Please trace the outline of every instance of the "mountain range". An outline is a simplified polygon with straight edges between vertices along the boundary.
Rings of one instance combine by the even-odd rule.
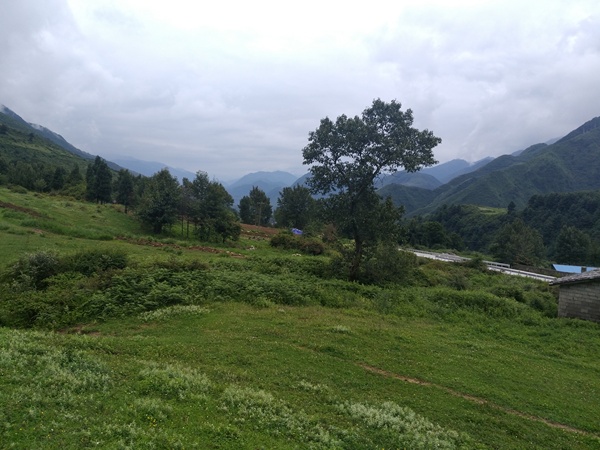
[[[524,206],[532,195],[554,192],[569,192],[600,189],[600,116],[587,122],[560,139],[533,145],[525,149],[495,158],[490,157],[471,163],[461,159],[456,159],[412,173],[401,171],[379,178],[376,185],[381,196],[390,196],[396,205],[403,205],[408,215],[425,214],[433,211],[443,204],[470,204],[495,207],[505,207],[512,201],[517,206]],[[264,172],[249,173],[232,183],[223,183],[234,199],[235,205],[256,186],[265,192],[275,209],[280,191],[286,186],[305,185],[309,175],[308,173],[299,178],[289,172]],[[93,160],[95,156],[74,147],[60,135],[43,126],[29,123],[7,107],[0,105],[0,123],[26,133],[38,136],[76,156],[85,160]],[[126,168],[135,173],[150,176],[165,167],[181,181],[184,177],[191,180],[195,177],[195,173],[171,167],[159,162],[151,162],[125,157],[108,163],[114,170]]]

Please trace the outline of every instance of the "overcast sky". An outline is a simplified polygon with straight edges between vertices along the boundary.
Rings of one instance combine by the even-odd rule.
[[[461,158],[470,161],[511,152],[563,135],[600,113],[600,4],[597,0],[441,1],[283,1],[89,0],[2,0],[0,15],[0,101],[29,121],[47,126],[84,151],[109,159],[124,156],[159,162],[194,172],[200,170],[226,181],[250,172],[282,170],[303,174],[301,149],[307,144],[308,133],[318,127],[321,118],[360,114],[376,98],[398,101],[414,111],[415,127],[430,129],[444,141],[433,151],[440,162]]]

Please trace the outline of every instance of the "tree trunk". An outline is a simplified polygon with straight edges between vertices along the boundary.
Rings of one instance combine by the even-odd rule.
[[[359,279],[361,259],[362,259],[363,247],[363,242],[361,238],[355,236],[355,248],[352,257],[351,261],[349,277],[350,281],[356,281]]]

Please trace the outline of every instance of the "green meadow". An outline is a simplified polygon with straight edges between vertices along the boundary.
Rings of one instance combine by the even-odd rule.
[[[316,257],[270,247],[269,238],[247,232],[235,243],[216,245],[181,239],[177,225],[161,238],[151,236],[117,205],[100,205],[0,188],[0,448],[220,449],[600,449],[600,326],[594,323],[556,318],[557,292],[545,283],[488,272],[476,264],[462,265],[420,260],[398,274],[398,283],[363,285],[338,279],[332,269],[333,251]]]

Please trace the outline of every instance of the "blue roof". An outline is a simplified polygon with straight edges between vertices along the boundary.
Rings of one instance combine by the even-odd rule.
[[[594,267],[577,266],[571,265],[567,265],[553,264],[554,271],[555,270],[560,272],[569,273],[580,273],[593,270],[594,270],[598,269]]]

